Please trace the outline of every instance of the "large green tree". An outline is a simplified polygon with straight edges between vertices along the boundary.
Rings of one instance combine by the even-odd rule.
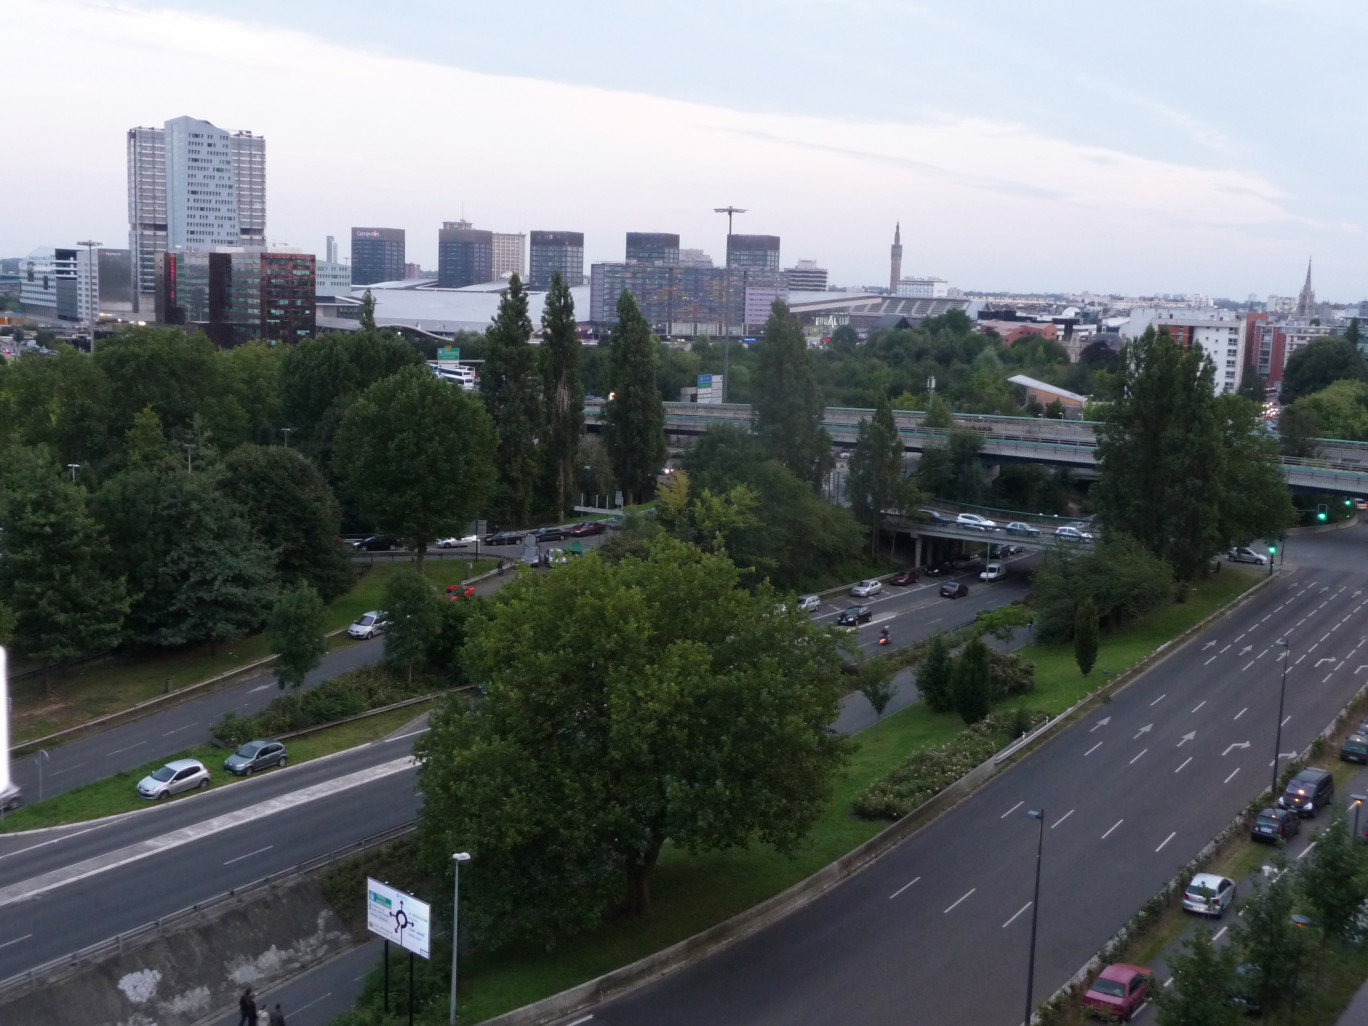
[[[419,833],[432,867],[449,878],[452,850],[470,850],[474,860],[462,871],[462,923],[489,946],[524,937],[544,943],[593,926],[618,905],[634,916],[648,911],[652,873],[665,842],[688,851],[726,849],[760,841],[788,852],[807,832],[827,797],[848,743],[825,730],[839,707],[840,657],[834,633],[796,610],[776,614],[777,595],[767,588],[752,594],[737,586],[737,570],[726,560],[661,536],[643,558],[631,554],[610,565],[592,554],[542,576],[522,575],[506,586],[487,619],[476,624],[464,651],[473,678],[489,682],[478,710],[454,703],[434,718],[431,732],[417,744],[424,805]],[[678,614],[681,595],[690,596],[690,615]]]
[[[1319,391],[1340,380],[1368,381],[1368,370],[1356,344],[1342,337],[1328,335],[1313,340],[1290,355],[1285,364],[1279,400],[1286,405],[1302,397]]]
[[[815,483],[819,482],[831,464],[831,442],[822,425],[825,405],[802,325],[783,300],[775,298],[758,347],[756,383],[752,400],[756,430],[767,453],[797,477]]]
[[[953,708],[953,688],[954,662],[948,645],[942,633],[937,631],[928,641],[922,663],[917,674],[917,685],[920,697],[933,712],[945,712]]]
[[[537,445],[548,429],[543,412],[543,381],[536,352],[530,343],[532,327],[528,312],[528,295],[515,273],[501,298],[495,318],[486,333],[485,361],[481,369],[479,389],[497,435],[496,461],[499,471],[495,490],[486,509],[492,519],[505,526],[521,526],[530,522],[542,458]]]
[[[1218,512],[1219,548],[1223,548],[1261,538],[1274,539],[1295,521],[1296,514],[1282,465],[1277,441],[1264,430],[1258,405],[1244,397],[1229,394],[1216,397],[1215,410],[1223,445],[1219,476],[1213,482],[1222,499]]]
[[[857,432],[857,439],[852,456],[847,491],[853,512],[871,528],[870,547],[872,553],[877,547],[886,512],[895,509],[901,511],[916,505],[919,498],[912,480],[904,475],[905,449],[887,398],[881,394],[872,418],[861,420]]]
[[[482,505],[493,484],[495,437],[490,418],[478,400],[417,366],[406,369],[374,384],[350,405],[337,432],[336,469],[357,499],[363,513],[379,532],[394,536],[416,551],[420,571],[427,544],[444,535],[463,533]]]
[[[1266,1017],[1287,1006],[1294,994],[1289,982],[1298,979],[1308,956],[1305,934],[1291,919],[1298,892],[1298,874],[1280,857],[1275,863],[1280,874],[1264,886],[1255,880],[1252,894],[1242,902],[1240,920],[1231,927],[1232,941],[1242,953],[1245,963],[1253,967],[1252,976],[1254,994]]]
[[[414,663],[426,657],[443,622],[441,599],[426,578],[413,568],[401,566],[386,582],[383,601],[388,623],[385,634],[385,658],[395,669],[402,669],[411,683]]]
[[[328,650],[325,628],[325,606],[317,591],[307,582],[301,581],[298,585],[279,594],[267,620],[267,635],[271,651],[276,657],[275,667],[279,689],[297,689],[310,671],[317,667]]]
[[[1368,856],[1362,843],[1352,836],[1346,812],[1339,803],[1332,803],[1329,818],[1302,868],[1302,887],[1307,902],[1311,907],[1321,928],[1328,937],[1344,941],[1357,931],[1356,919],[1368,896],[1368,879],[1364,876],[1368,867]]]
[[[664,427],[664,411],[655,378],[659,344],[631,294],[623,290],[617,305],[617,321],[610,335],[612,394],[606,405],[605,442],[619,487],[623,490],[628,504],[639,502],[651,493],[667,455]]]
[[[578,337],[573,299],[569,287],[559,272],[555,272],[543,307],[541,356],[546,427],[542,435],[541,449],[545,455],[548,484],[547,506],[555,510],[558,519],[565,518],[574,490],[576,453],[580,438],[584,432],[584,391],[579,374],[580,341]]]
[[[975,636],[965,643],[955,660],[951,686],[953,706],[966,724],[973,724],[987,717],[991,710],[992,684],[989,650],[980,637]]]

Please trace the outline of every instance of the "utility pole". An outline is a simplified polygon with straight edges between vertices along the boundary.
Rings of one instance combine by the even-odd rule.
[[[730,308],[732,287],[731,270],[731,241],[734,215],[748,212],[744,209],[730,205],[720,208],[713,208],[716,213],[725,213],[728,217],[728,225],[726,257],[724,313],[724,364],[723,387],[723,402],[726,402],[729,389]]]
[[[87,273],[88,287],[90,291],[89,300],[90,305],[89,312],[90,351],[93,356],[95,344],[95,327],[98,316],[98,268],[94,252],[95,248],[101,247],[103,243],[98,241],[88,240],[78,241],[77,245],[86,247],[88,260]]]

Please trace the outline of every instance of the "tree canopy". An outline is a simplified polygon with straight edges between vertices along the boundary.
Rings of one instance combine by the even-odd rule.
[[[1284,368],[1280,399],[1285,405],[1325,388],[1337,381],[1347,380],[1360,381],[1368,380],[1368,370],[1356,344],[1346,338],[1329,335],[1313,339],[1288,357]]]
[[[800,479],[817,482],[831,465],[830,439],[822,427],[825,405],[808,350],[803,327],[782,299],[774,299],[757,353],[757,379],[752,400],[756,431],[767,454]]]
[[[498,311],[486,334],[486,353],[480,379],[480,394],[494,427],[496,437],[495,464],[499,469],[488,511],[496,522],[510,526],[521,526],[530,522],[542,458],[536,444],[546,433],[543,410],[543,383],[536,350],[530,345],[532,327],[528,312],[528,296],[516,273],[500,300]]]

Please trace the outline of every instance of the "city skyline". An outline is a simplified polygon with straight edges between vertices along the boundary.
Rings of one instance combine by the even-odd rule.
[[[615,7],[576,16],[533,2],[515,37],[491,11],[464,16],[423,2],[380,20],[363,49],[350,44],[355,19],[319,19],[320,4],[238,3],[235,20],[213,15],[201,0],[164,0],[160,5],[54,0],[7,14],[15,81],[50,81],[46,102],[14,111],[13,136],[37,143],[4,170],[5,193],[22,197],[0,224],[0,256],[92,237],[112,245],[127,236],[125,133],[185,115],[270,138],[268,240],[316,253],[358,223],[406,228],[410,260],[434,270],[440,223],[462,217],[494,232],[582,231],[585,264],[621,260],[627,231],[678,233],[682,244],[725,261],[726,224],[714,207],[737,204],[736,233],[780,236],[783,267],[814,258],[843,286],[886,282],[893,225],[902,222],[904,275],[936,275],[963,289],[1133,294],[1199,293],[1230,298],[1295,294],[1311,256],[1321,299],[1348,303],[1366,295],[1357,258],[1364,203],[1351,172],[1361,147],[1335,94],[1349,73],[1330,66],[1268,82],[1242,71],[1241,48],[1275,39],[1299,68],[1298,38],[1361,28],[1365,17],[1345,3],[1297,7],[1275,0],[1238,5],[1249,17],[1204,37],[1209,22],[1237,11],[1229,2],[1199,13],[1165,2],[1148,9],[1145,29],[1100,15],[1046,47],[1060,18],[1048,13],[1029,29],[1001,2],[980,3],[981,21],[909,5],[868,4],[861,12],[924,34],[881,62],[838,50],[853,30],[829,2],[799,4],[777,24],[766,2],[726,11],[738,34],[735,80],[723,89],[719,55],[690,59],[690,42],[723,15],[720,4],[703,3],[696,27],[662,11],[620,24],[626,56],[615,64],[578,45]],[[344,132],[326,113],[329,81],[393,83],[348,96]],[[633,75],[654,32],[680,51],[653,76]],[[1165,70],[1195,46],[1212,55],[1208,73],[1177,79]],[[776,47],[807,44],[806,77],[776,59]],[[1125,66],[1162,36],[1162,59]],[[866,43],[881,48],[888,33],[866,22]],[[54,128],[81,146],[52,147]],[[1300,110],[1296,137],[1278,123]]]

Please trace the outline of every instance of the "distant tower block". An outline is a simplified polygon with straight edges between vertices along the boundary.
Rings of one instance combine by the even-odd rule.
[[[895,224],[895,236],[890,251],[891,269],[889,291],[890,295],[896,295],[901,275],[901,268],[903,249],[900,238],[900,221]]]

